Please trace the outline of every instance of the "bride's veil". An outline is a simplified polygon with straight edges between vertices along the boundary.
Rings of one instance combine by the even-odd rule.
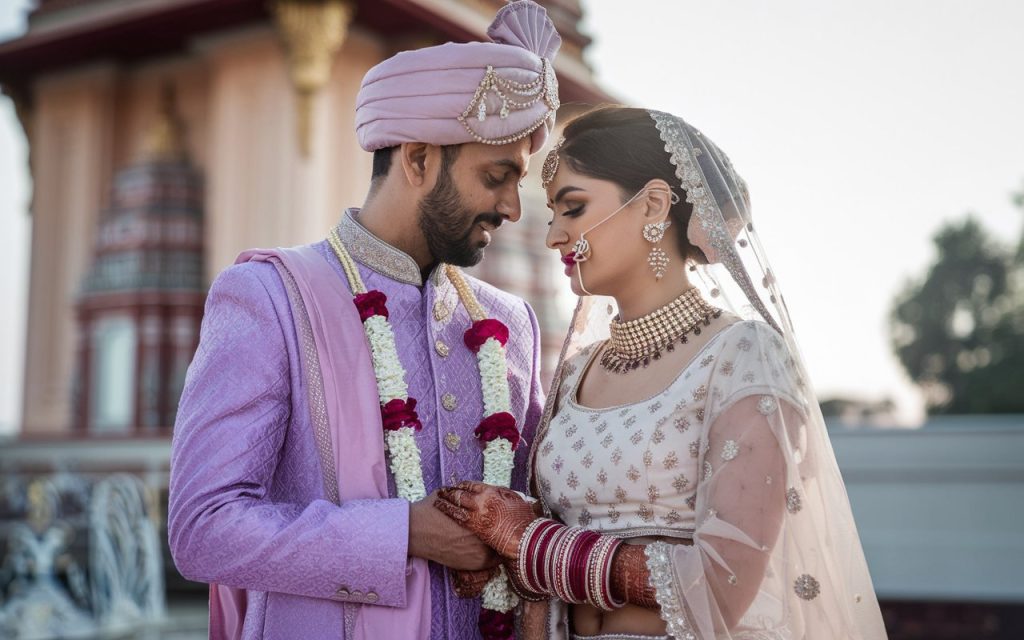
[[[697,527],[693,547],[677,547],[669,552],[667,575],[656,577],[659,600],[671,634],[680,639],[741,638],[860,638],[874,640],[886,635],[843,483],[780,288],[753,223],[747,186],[735,171],[726,155],[698,130],[672,114],[649,111],[666,149],[686,201],[693,207],[686,237],[705,254],[707,264],[692,262],[687,265],[689,279],[710,303],[751,322],[765,339],[759,353],[737,354],[749,358],[750,382],[757,378],[753,416],[767,422],[785,458],[785,507],[776,542],[762,547],[770,557],[750,607],[737,624],[727,623],[719,598],[727,597],[738,572],[722,554],[721,539],[747,540],[741,525],[719,524],[717,529]],[[546,431],[562,392],[568,362],[585,347],[608,338],[610,322],[617,312],[613,298],[586,295],[579,299],[562,350],[537,436],[538,443]],[[697,523],[705,522],[723,510],[713,496],[721,462],[716,453],[712,421],[738,411],[726,399],[743,397],[739,372],[713,391],[709,400],[701,457],[714,464],[715,477],[703,476],[697,496]],[[768,416],[764,407],[794,407]],[[743,434],[731,436],[743,445]],[[728,573],[729,583],[717,581]]]

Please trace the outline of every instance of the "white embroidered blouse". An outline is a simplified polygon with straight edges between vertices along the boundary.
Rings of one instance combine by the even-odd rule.
[[[778,631],[792,623],[780,602],[787,587],[763,582],[766,572],[790,573],[783,563],[794,557],[784,532],[779,540],[779,519],[799,513],[804,489],[799,473],[806,444],[806,385],[785,343],[765,322],[741,321],[724,328],[706,344],[666,389],[643,401],[604,409],[585,408],[576,401],[579,381],[599,351],[593,344],[568,361],[548,428],[536,444],[535,474],[540,497],[560,521],[621,537],[656,536],[693,539],[693,546],[669,548],[658,542],[649,549],[649,563],[670,633],[679,639],[692,637],[689,622],[708,617],[696,614],[695,604],[724,620],[732,606],[724,601],[712,606],[716,593],[726,593],[732,602],[746,602],[728,627]],[[804,600],[815,597],[813,575],[805,575],[789,586]],[[692,592],[679,592],[680,579]],[[679,575],[695,576],[689,583]],[[682,613],[685,601],[690,614]]]

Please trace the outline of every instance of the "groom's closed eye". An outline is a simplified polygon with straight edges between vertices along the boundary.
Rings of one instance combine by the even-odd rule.
[[[502,185],[510,178],[520,181],[525,178],[528,172],[522,165],[514,160],[508,159],[504,159],[493,162],[491,168],[485,172],[485,181],[489,187],[497,187]]]
[[[507,173],[499,177],[497,177],[487,172],[485,175],[486,176],[485,183],[490,187],[496,187],[500,186],[505,183],[508,177]]]

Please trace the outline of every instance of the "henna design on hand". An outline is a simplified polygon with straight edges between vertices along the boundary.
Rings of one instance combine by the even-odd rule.
[[[505,560],[503,564],[506,574],[513,585],[515,591],[520,594],[529,593],[533,593],[527,586],[522,576],[519,571],[517,560]]]
[[[643,546],[639,545],[625,544],[620,547],[613,559],[611,583],[613,597],[620,602],[624,600],[632,604],[651,609],[659,609],[655,594],[655,589],[649,585],[649,572]]]
[[[434,505],[437,509],[460,524],[465,524],[470,518],[469,514],[466,510],[454,505],[450,502],[440,499],[435,500]]]
[[[525,530],[534,517],[532,507],[514,492],[506,489],[493,490],[485,499],[484,506],[478,525],[485,534],[481,539],[492,547],[503,558],[516,559],[520,541]]]
[[[514,491],[481,483],[464,482],[452,488],[441,489],[438,493],[438,508],[470,530],[504,558],[515,559],[519,543],[525,529],[535,517],[532,506]]]
[[[450,572],[453,589],[458,597],[463,598],[474,598],[481,595],[485,586],[498,572],[498,567],[477,571],[458,571],[454,570]]]

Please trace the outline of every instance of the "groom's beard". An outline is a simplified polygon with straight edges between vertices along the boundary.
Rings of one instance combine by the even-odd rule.
[[[424,235],[428,249],[435,261],[462,267],[470,267],[479,263],[483,257],[486,244],[481,240],[472,240],[472,234],[479,223],[486,223],[495,228],[499,227],[505,219],[496,212],[482,213],[474,217],[471,210],[463,204],[461,196],[448,171],[443,171],[439,176],[436,185],[419,203],[419,226]]]

